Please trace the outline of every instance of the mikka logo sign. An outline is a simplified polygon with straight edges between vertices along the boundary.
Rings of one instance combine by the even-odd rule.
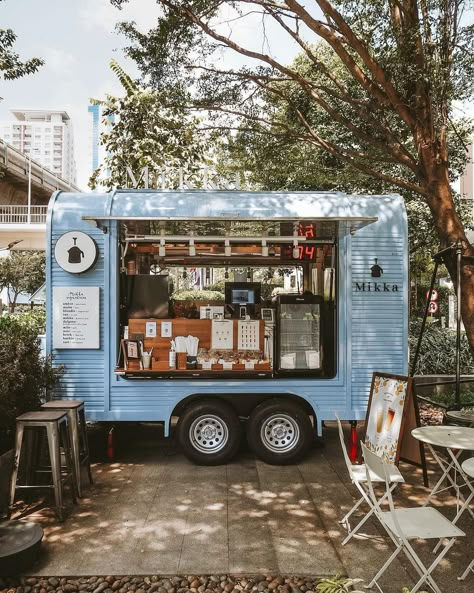
[[[361,282],[355,281],[355,292],[398,292],[399,288],[398,284],[380,281],[363,281]],[[374,258],[374,265],[372,265],[370,269],[372,278],[382,278],[384,271],[382,267],[378,262],[378,258]]]

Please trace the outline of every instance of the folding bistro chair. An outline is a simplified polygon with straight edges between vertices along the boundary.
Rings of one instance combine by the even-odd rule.
[[[340,521],[346,528],[348,533],[341,545],[345,545],[360,528],[361,528],[374,512],[374,506],[368,492],[366,472],[366,465],[356,465],[351,463],[347,451],[342,426],[338,416],[336,413],[340,440],[345,462],[352,482],[361,493],[361,497],[352,508]],[[349,519],[352,515],[360,506],[364,502],[369,506],[369,510],[359,523],[352,529],[350,528]],[[404,479],[396,466],[390,464],[390,487],[392,491],[398,483],[404,483]],[[371,479],[375,482],[385,482],[385,477],[373,474]],[[385,494],[376,505],[378,506],[386,500],[388,494]]]
[[[362,447],[367,473],[368,488],[377,517],[397,547],[367,587],[371,588],[375,585],[383,593],[383,591],[377,582],[396,557],[403,551],[421,578],[409,592],[416,593],[425,582],[437,593],[442,593],[431,575],[432,572],[453,545],[457,537],[465,536],[464,532],[454,525],[438,511],[432,507],[425,506],[423,507],[395,509],[389,479],[390,466],[372,452],[362,443]],[[441,539],[448,539],[447,543],[439,554],[427,569],[409,541],[417,539]],[[376,498],[371,477],[372,473],[385,476],[385,488],[390,510],[386,512],[382,512]]]

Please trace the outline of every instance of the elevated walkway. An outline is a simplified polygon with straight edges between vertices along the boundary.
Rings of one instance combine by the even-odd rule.
[[[82,192],[80,188],[56,175],[28,156],[0,139],[0,252],[11,245],[11,249],[26,250],[44,250],[46,245],[46,226],[47,204],[52,193],[58,190],[72,192]],[[31,194],[30,206],[28,206],[29,185]]]

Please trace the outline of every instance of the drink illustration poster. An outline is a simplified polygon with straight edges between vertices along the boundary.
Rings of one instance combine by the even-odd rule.
[[[388,463],[397,465],[400,454],[400,445],[402,437],[406,412],[406,406],[411,396],[411,380],[406,377],[392,375],[374,374],[372,382],[371,392],[366,421],[366,431],[364,443],[369,449],[381,457]]]

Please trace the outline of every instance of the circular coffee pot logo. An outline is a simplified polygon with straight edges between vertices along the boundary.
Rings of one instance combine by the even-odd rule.
[[[65,271],[76,274],[85,272],[91,268],[96,262],[98,255],[97,243],[88,235],[79,231],[72,231],[62,235],[55,244],[55,258],[59,266]]]

